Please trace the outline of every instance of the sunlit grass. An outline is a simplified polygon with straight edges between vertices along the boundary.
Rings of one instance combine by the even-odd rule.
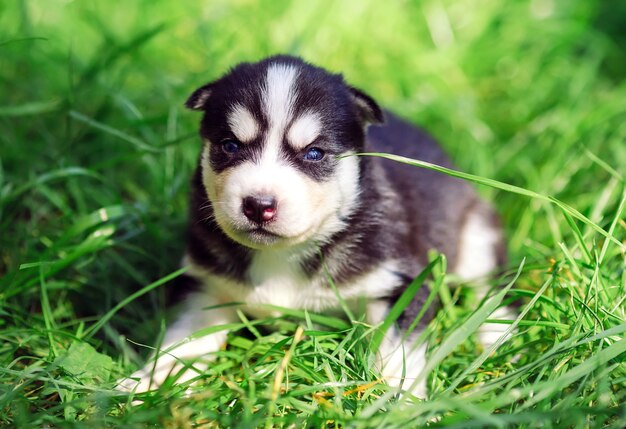
[[[0,427],[88,426],[325,427],[413,427],[423,425],[454,427],[624,427],[626,423],[626,277],[624,185],[626,158],[626,40],[623,29],[626,7],[618,2],[535,0],[531,1],[313,2],[71,2],[1,2],[0,12]],[[513,337],[491,353],[481,350],[472,336],[457,342],[461,332],[470,332],[488,315],[465,288],[453,288],[442,259],[433,270],[433,285],[443,309],[427,330],[432,369],[428,381],[431,399],[401,405],[377,378],[369,346],[376,333],[362,321],[290,311],[286,317],[256,321],[243,317],[228,344],[186,398],[186,386],[169,385],[140,397],[144,404],[131,407],[132,398],[114,392],[115,380],[139,367],[162,334],[168,311],[164,306],[167,276],[176,275],[184,244],[188,182],[198,154],[197,115],[181,107],[192,89],[219,76],[235,63],[278,53],[291,53],[338,72],[388,108],[422,126],[442,141],[458,167],[501,212],[508,239],[510,262],[501,284],[512,283],[502,302],[521,301],[518,320],[511,321]]]

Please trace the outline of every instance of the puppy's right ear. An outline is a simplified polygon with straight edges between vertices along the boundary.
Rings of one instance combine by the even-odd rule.
[[[194,91],[185,103],[186,107],[193,110],[205,110],[206,104],[212,93],[213,84],[210,83],[199,88]]]

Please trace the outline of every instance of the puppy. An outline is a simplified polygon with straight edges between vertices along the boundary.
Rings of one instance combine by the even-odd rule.
[[[200,329],[238,321],[236,307],[255,317],[268,316],[266,304],[321,312],[336,310],[340,304],[328,280],[330,276],[346,303],[357,308],[356,302],[366,300],[367,320],[374,325],[382,322],[398,297],[427,264],[427,254],[431,248],[446,255],[453,272],[465,280],[483,277],[497,268],[504,260],[502,235],[495,212],[465,182],[439,173],[378,158],[353,156],[361,152],[388,152],[448,167],[451,163],[433,138],[390,113],[384,113],[370,96],[346,84],[341,75],[333,74],[291,56],[275,56],[256,63],[242,63],[218,80],[198,88],[185,103],[188,108],[204,112],[199,131],[204,145],[192,183],[188,245],[184,263],[188,268],[187,277],[198,286],[186,299],[186,307],[177,321],[168,328],[159,357],[121,383],[120,389],[142,392],[159,386],[169,376],[185,368],[184,360],[204,358],[178,378],[178,382],[190,380],[206,367],[207,358],[225,343],[227,332],[223,330],[205,336],[188,338]],[[379,351],[379,369],[388,384],[423,398],[426,394],[425,376],[420,374],[426,363],[426,346],[415,341],[434,313],[427,310],[417,329],[406,338],[404,334],[422,308],[429,292],[424,286],[385,336]],[[483,341],[493,343],[504,329],[484,333]],[[223,305],[234,302],[245,304],[239,307]]]

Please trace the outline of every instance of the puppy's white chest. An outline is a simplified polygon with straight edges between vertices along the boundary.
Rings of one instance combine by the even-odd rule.
[[[290,308],[308,308],[307,303],[320,293],[315,284],[302,273],[299,263],[280,253],[272,253],[258,254],[252,262],[249,271],[251,287],[245,300],[247,304],[253,308],[259,304],[267,304]]]
[[[337,291],[329,285],[323,272],[312,278],[305,275],[298,260],[287,253],[271,252],[263,252],[255,256],[247,272],[248,281],[244,283],[210,273],[190,263],[190,272],[205,283],[207,296],[215,298],[218,305],[233,302],[242,303],[248,312],[258,317],[262,317],[269,314],[281,314],[267,306],[275,306],[293,309],[305,309],[318,312],[339,307],[338,292],[346,302],[361,298],[376,299],[387,296],[402,282],[396,275],[397,269],[395,261],[388,261],[380,266],[353,279],[347,284],[337,284]]]

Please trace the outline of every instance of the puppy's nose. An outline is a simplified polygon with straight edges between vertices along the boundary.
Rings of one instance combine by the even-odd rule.
[[[275,198],[270,196],[248,196],[243,199],[242,210],[245,216],[250,220],[256,223],[270,222],[275,217],[277,204]]]

